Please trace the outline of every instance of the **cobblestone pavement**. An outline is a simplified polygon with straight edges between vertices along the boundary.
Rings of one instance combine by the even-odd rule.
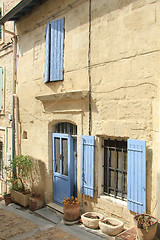
[[[77,240],[79,239],[69,234],[56,227],[52,227],[46,230],[41,230],[38,225],[15,214],[5,209],[0,208],[0,240],[18,240],[22,239],[27,240],[53,240],[53,239],[57,240],[64,239]]]

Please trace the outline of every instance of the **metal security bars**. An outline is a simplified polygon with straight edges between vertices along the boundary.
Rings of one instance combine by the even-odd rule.
[[[116,140],[106,139],[108,140],[104,140],[104,186],[104,194],[107,194],[116,198],[119,198],[123,200],[126,200],[127,196],[127,142],[123,140]]]
[[[60,133],[72,135],[77,135],[77,126],[67,122],[63,122],[56,125],[56,133]]]

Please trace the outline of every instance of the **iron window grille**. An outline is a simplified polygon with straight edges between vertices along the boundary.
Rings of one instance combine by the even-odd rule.
[[[123,140],[114,140],[108,139],[104,141],[104,186],[103,184],[104,190],[104,194],[106,194],[112,196],[116,198],[121,198],[119,199],[126,200],[127,198],[127,142]]]
[[[71,134],[69,135],[76,136],[77,134],[77,126],[67,122],[63,122],[56,125],[56,133]]]

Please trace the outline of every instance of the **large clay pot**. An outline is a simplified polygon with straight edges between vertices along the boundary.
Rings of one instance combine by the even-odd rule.
[[[140,215],[142,215],[147,219],[149,215],[150,214],[137,214],[134,218],[135,223],[136,227],[137,235],[138,240],[153,240],[155,236],[157,229],[158,219],[155,219],[157,218],[151,216],[151,221],[153,221],[153,224],[152,225],[147,227],[147,231],[146,229],[142,229],[137,227],[137,222]]]
[[[80,203],[75,203],[77,204],[64,204],[63,207],[64,215],[64,219],[67,221],[71,221],[69,222],[74,221],[75,221],[79,219],[80,217]]]
[[[99,221],[99,226],[102,232],[108,235],[113,236],[117,235],[118,234],[122,231],[124,227],[124,223],[116,219],[112,218],[106,218],[103,220]]]
[[[7,194],[4,196],[5,204],[7,207],[11,202],[12,204],[11,194],[9,194],[11,193]]]
[[[94,212],[86,212],[88,213],[84,213],[81,217],[82,222],[85,226],[89,228],[96,229],[99,227],[99,222],[101,219],[102,221],[104,217],[102,216],[104,215]]]
[[[43,207],[43,197],[40,195],[34,195],[30,197],[29,200],[29,210],[34,211],[39,209]]]

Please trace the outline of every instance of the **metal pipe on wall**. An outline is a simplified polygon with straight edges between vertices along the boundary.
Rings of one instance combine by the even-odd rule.
[[[5,166],[7,166],[7,153],[8,139],[8,131],[7,127],[0,127],[0,130],[5,131],[5,159],[4,163],[5,161]],[[6,178],[6,172],[4,172],[4,177],[5,187],[4,191],[7,192],[7,185],[6,180],[7,176]]]
[[[17,37],[15,34],[14,38],[13,47],[13,77],[12,92],[13,93],[12,100],[12,161],[15,156],[15,116],[14,112],[15,108],[15,102],[16,86],[16,67],[17,51]]]

